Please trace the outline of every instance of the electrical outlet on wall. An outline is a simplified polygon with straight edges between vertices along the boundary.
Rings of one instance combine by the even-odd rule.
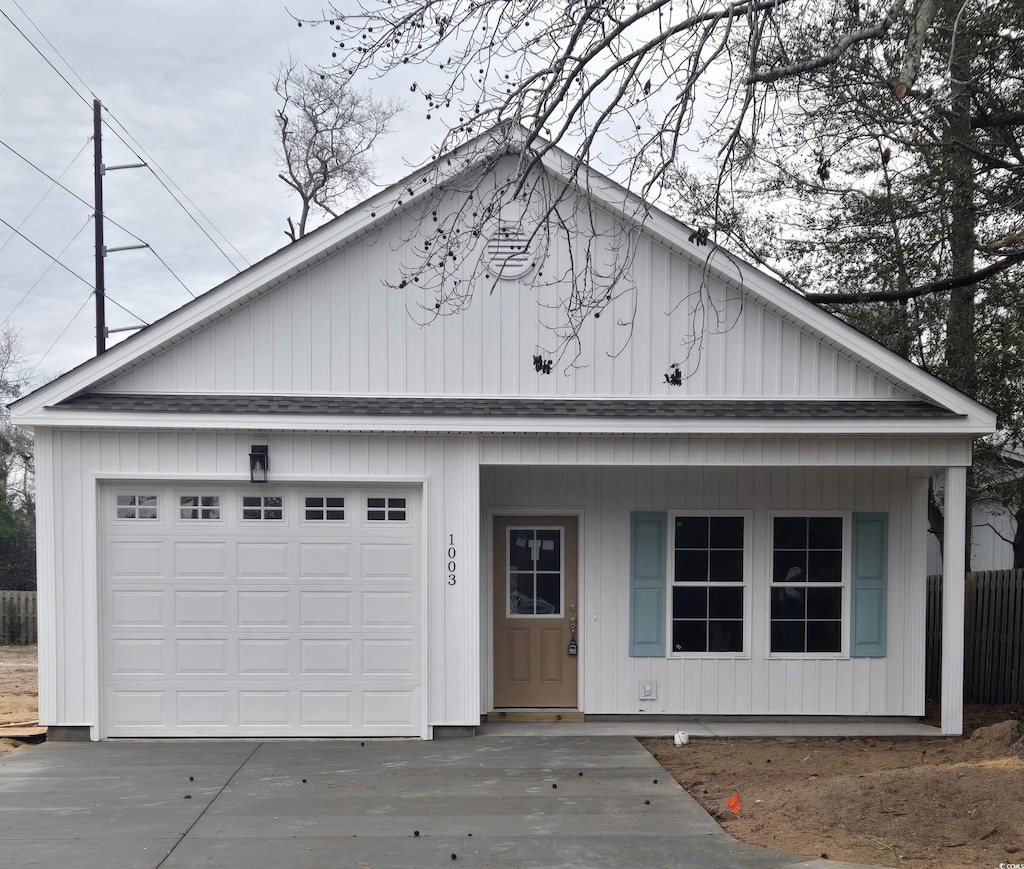
[[[656,681],[650,680],[641,680],[639,683],[639,700],[657,700],[657,685]]]

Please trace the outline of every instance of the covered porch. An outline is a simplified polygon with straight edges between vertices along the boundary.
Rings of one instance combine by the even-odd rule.
[[[481,716],[504,709],[557,708],[584,714],[583,723],[487,723],[483,728],[527,727],[542,732],[606,732],[669,736],[681,729],[697,736],[834,736],[959,734],[962,730],[963,586],[955,580],[945,583],[942,730],[919,723],[925,712],[924,667],[926,576],[927,478],[935,467],[945,467],[950,479],[949,504],[963,503],[970,441],[950,438],[692,437],[518,437],[483,437],[480,447],[481,619]],[[510,667],[500,634],[508,628],[511,567],[506,562],[513,529],[534,534],[572,524],[577,538],[567,542],[576,561],[577,589],[558,601],[566,631],[554,634],[555,617],[546,620],[548,652],[577,673],[565,702],[503,702],[499,683]],[[795,589],[774,573],[780,555],[779,528],[827,522],[843,534],[831,556],[840,567],[836,577]],[[734,582],[708,573],[702,583],[677,565],[695,553],[678,529],[728,519],[742,529],[742,544],[730,557],[743,568]],[[665,527],[661,563],[638,564],[636,516],[656,517]],[[963,576],[964,509],[946,509],[947,577]],[[706,629],[706,646],[680,646],[681,629]],[[857,537],[858,521],[871,516],[884,531],[882,538]],[[784,636],[801,620],[805,646],[794,648]],[[786,596],[802,601],[803,615],[782,611],[780,601]],[[694,612],[689,607],[705,585],[708,609]],[[710,562],[724,557],[711,540],[702,556]],[[868,577],[862,567],[872,554],[882,571]],[[720,609],[724,597],[743,602],[731,613]],[[555,671],[536,651],[532,665]],[[565,654],[574,639],[576,655]]]

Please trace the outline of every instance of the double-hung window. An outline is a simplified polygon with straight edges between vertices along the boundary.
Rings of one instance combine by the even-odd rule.
[[[770,650],[774,653],[807,653],[840,654],[843,650],[843,617],[846,591],[846,520],[841,515],[774,515],[771,521]]]
[[[744,515],[677,514],[674,519],[671,541],[671,651],[675,654],[700,653],[741,653],[745,652],[746,596],[748,572],[745,544],[748,524]]]

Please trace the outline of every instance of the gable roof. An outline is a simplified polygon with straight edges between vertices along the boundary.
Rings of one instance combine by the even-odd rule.
[[[437,188],[424,188],[410,198],[400,199],[414,178],[425,174],[419,170],[297,241],[288,245],[108,350],[11,404],[13,420],[25,426],[61,424],[60,413],[88,405],[70,400],[96,388],[289,280],[309,267],[370,234],[404,210],[433,195]],[[553,146],[540,158],[544,170],[561,182],[596,200],[609,212],[624,220],[637,222],[637,214],[643,214],[642,231],[690,261],[704,261],[711,272],[728,285],[736,285],[737,276],[726,272],[726,266],[739,270],[744,292],[756,298],[758,302],[821,340],[860,359],[928,404],[949,410],[948,414],[916,413],[916,419],[935,419],[937,431],[951,431],[950,422],[957,419],[956,432],[986,433],[995,429],[995,415],[988,409],[829,314],[762,271],[717,247],[696,248],[689,228],[589,167],[576,171],[572,156]],[[451,158],[463,161],[463,169],[475,156],[492,157],[496,153],[518,154],[522,147],[522,134],[509,138],[505,129],[487,132],[452,152]],[[708,256],[709,250],[723,252],[723,259]],[[628,417],[620,398],[613,403]],[[893,406],[890,418],[900,417]]]

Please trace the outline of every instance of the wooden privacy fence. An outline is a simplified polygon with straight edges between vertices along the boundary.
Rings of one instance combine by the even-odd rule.
[[[29,645],[38,643],[37,614],[37,599],[36,592],[22,591],[0,590],[0,645]]]
[[[972,572],[965,577],[965,636],[964,703],[999,704],[1024,703],[1024,570]],[[928,576],[926,639],[926,697],[936,699],[941,695],[942,575]]]

